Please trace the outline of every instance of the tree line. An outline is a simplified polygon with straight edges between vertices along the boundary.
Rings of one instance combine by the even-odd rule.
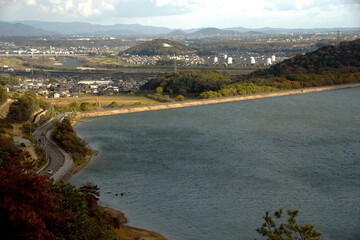
[[[180,71],[171,73],[156,77],[152,79],[143,86],[142,90],[154,91],[158,86],[162,87],[164,91],[171,94],[175,93],[184,95],[187,94],[199,94],[206,91],[215,91],[220,89],[224,86],[233,82],[233,80],[228,75],[222,74],[216,71],[210,70],[201,70],[197,71]]]
[[[86,145],[77,135],[74,129],[73,129],[69,118],[65,118],[64,120],[60,122],[56,122],[54,125],[54,130],[52,134],[52,138],[61,146],[65,149],[70,152],[73,158],[75,165],[79,165],[84,161],[87,156],[87,155],[92,153],[92,150],[88,147]]]

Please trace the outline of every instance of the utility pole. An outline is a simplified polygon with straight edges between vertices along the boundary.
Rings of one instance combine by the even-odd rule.
[[[176,74],[177,70],[177,61],[175,53],[174,55],[174,71]]]

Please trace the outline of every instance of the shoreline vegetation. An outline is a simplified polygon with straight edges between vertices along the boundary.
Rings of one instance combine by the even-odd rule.
[[[113,109],[101,110],[85,112],[78,113],[74,120],[76,120],[75,124],[81,120],[79,119],[85,118],[98,117],[116,115],[134,113],[142,112],[163,110],[180,108],[200,106],[214,104],[242,101],[253,100],[258,99],[280,97],[293,95],[313,93],[327,91],[337,90],[351,88],[355,88],[360,87],[360,83],[352,83],[348,84],[345,84],[326,86],[307,88],[280,91],[261,93],[228,97],[205,99],[194,100],[190,100],[179,102],[159,103],[161,104],[148,105],[129,107],[125,107]]]

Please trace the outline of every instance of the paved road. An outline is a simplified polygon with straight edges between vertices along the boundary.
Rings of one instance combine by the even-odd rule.
[[[52,175],[63,166],[64,162],[64,156],[56,146],[48,140],[51,136],[51,134],[53,130],[53,121],[49,121],[49,122],[39,129],[34,133],[34,139],[38,141],[44,148],[46,152],[50,159],[50,161],[49,165],[40,172],[40,175],[47,175],[47,171],[51,169],[52,171]],[[65,116],[65,114],[58,114],[55,119],[59,120]]]

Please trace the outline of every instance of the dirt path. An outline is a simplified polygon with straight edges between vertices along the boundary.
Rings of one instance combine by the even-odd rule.
[[[12,99],[7,99],[7,101],[0,106],[0,118],[2,119],[6,117],[10,107],[11,103],[15,101]]]

